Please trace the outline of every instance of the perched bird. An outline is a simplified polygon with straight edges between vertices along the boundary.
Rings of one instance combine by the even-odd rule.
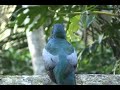
[[[48,73],[48,74],[52,81],[59,85],[76,85],[75,72],[75,71],[77,64],[77,55],[75,50],[71,44],[66,40],[66,32],[65,32],[63,24],[55,24],[53,27],[52,34],[49,40],[48,41],[48,42],[43,50],[43,53],[42,53],[45,66],[45,68]]]

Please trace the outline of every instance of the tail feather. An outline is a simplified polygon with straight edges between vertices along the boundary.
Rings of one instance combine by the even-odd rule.
[[[47,71],[48,75],[53,82],[56,83],[57,83],[55,77],[53,70],[52,68],[51,70]]]
[[[57,84],[64,85],[75,85],[75,78],[74,67],[70,65],[70,64],[67,59],[67,56],[64,54],[60,55],[59,56],[59,62],[58,63],[53,70],[54,74]]]

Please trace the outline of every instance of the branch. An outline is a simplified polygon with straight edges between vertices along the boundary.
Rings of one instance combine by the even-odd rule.
[[[6,75],[2,76],[1,74],[0,79],[0,85],[55,85],[55,84],[51,82],[51,81],[47,75],[37,75],[29,76],[25,75],[19,76],[18,75],[12,76],[8,75],[4,76]],[[120,85],[120,79],[119,81],[120,75],[114,75],[110,74],[112,75],[98,74],[78,74],[76,75],[77,85]]]
[[[74,15],[83,14],[83,12],[77,12],[65,13],[57,12],[53,10],[50,8],[48,8],[48,10],[54,13],[57,13],[59,15],[63,15],[70,14]],[[103,11],[105,12],[101,11],[91,11],[93,15],[94,14],[100,14],[112,16],[117,16],[118,17],[120,15],[116,14],[110,13]]]
[[[93,11],[93,14],[100,14],[112,16],[117,16],[118,17],[120,15],[111,13],[100,11]]]

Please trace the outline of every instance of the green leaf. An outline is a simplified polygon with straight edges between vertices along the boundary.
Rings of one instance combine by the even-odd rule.
[[[99,35],[98,39],[99,45],[101,43],[104,35],[102,34],[103,35]]]
[[[89,47],[89,53],[90,53],[94,52],[97,48],[98,44],[98,41],[96,41],[90,46]]]
[[[7,25],[8,28],[13,28],[15,24],[15,21],[10,21]]]
[[[33,31],[31,30],[36,29],[38,29],[44,22],[45,24],[45,20],[47,20],[47,7],[45,6],[38,6],[36,7],[32,8],[34,7],[30,8],[32,7],[29,8],[30,11],[28,13],[30,19],[30,23],[29,21],[28,25],[26,25],[25,30]]]
[[[87,12],[83,12],[83,14],[81,16],[80,20],[80,24],[84,29],[88,28],[93,21],[94,21],[95,17],[95,15],[94,15],[89,11],[85,11]]]
[[[27,16],[25,14],[21,13],[17,16],[16,21],[18,26],[20,26],[24,23],[23,22]]]
[[[74,40],[79,39],[78,37],[73,34],[80,28],[79,23],[80,19],[80,15],[77,15],[73,17],[70,19],[70,22],[69,27],[67,31],[67,35],[70,40]]]
[[[78,57],[81,59],[79,60],[83,60],[84,57],[87,56],[88,52],[89,52],[89,48],[84,48],[86,49],[83,49],[80,53]]]

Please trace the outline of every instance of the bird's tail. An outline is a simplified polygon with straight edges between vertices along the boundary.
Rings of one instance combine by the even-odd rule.
[[[67,59],[67,56],[65,54],[61,54],[60,56],[59,54],[59,61],[57,65],[56,66],[53,71],[54,73],[57,84],[64,85],[75,85],[76,84],[75,79],[74,67],[72,66],[71,65]]]

